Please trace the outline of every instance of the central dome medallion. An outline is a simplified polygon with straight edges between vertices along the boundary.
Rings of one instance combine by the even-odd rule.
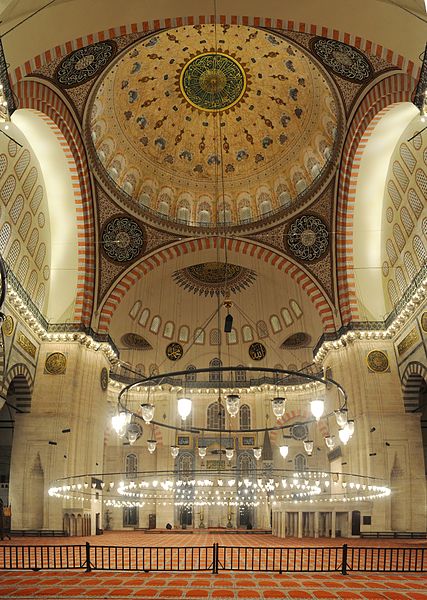
[[[342,112],[339,97],[327,73],[305,48],[279,33],[240,25],[209,25],[177,27],[152,34],[136,42],[122,53],[94,86],[85,117],[85,131],[94,171],[118,202],[135,209],[144,218],[155,221],[164,228],[180,226],[201,228],[233,226],[258,227],[267,216],[288,214],[311,202],[329,180],[342,135]]]
[[[215,53],[209,52],[194,57],[183,67],[180,78],[180,85],[183,95],[192,106],[207,111],[220,111],[230,108],[240,101],[245,92],[246,86],[246,76],[243,67],[233,58],[223,53]]]

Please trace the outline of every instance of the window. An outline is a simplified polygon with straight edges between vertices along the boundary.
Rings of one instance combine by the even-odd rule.
[[[222,381],[222,373],[220,372],[213,372],[209,373],[209,381],[213,382],[218,381]],[[210,360],[209,366],[213,368],[220,367],[222,367],[222,362],[217,358]]]
[[[238,462],[239,478],[245,478],[249,477],[254,474],[255,468],[255,463],[253,458],[248,452],[243,452],[239,455]]]
[[[138,469],[138,465],[137,456],[133,453],[126,456],[125,465],[126,478],[130,478],[134,477],[137,473]]]
[[[11,208],[9,213],[11,218],[14,224],[15,223],[16,224],[21,214],[24,205],[24,201],[23,197],[21,195],[17,196]]]
[[[139,319],[139,324],[142,326],[146,326],[147,323],[150,315],[150,311],[147,308],[143,310],[141,315]]]
[[[142,305],[141,301],[137,301],[130,310],[129,315],[131,319],[135,319],[137,316],[139,312]]]
[[[174,332],[174,326],[173,322],[170,321],[166,323],[164,329],[163,336],[169,339],[172,339]]]
[[[9,250],[6,260],[11,269],[14,269],[14,267],[19,256],[21,248],[20,249],[20,244],[18,240],[14,240]]]
[[[197,381],[197,375],[194,371],[196,370],[196,367],[193,365],[188,365],[186,371],[187,369],[187,372],[185,376],[186,381],[189,382],[193,382]]]
[[[236,344],[238,340],[237,339],[237,333],[236,329],[232,328],[231,332],[227,333],[226,337],[227,339],[227,343],[230,344]]]
[[[199,328],[195,330],[194,337],[194,343],[197,344],[204,344],[205,340],[205,333],[203,329]]]
[[[305,471],[306,467],[306,459],[305,455],[301,454],[297,454],[295,457],[294,462],[294,467],[295,471],[300,472]]]
[[[407,285],[405,277],[403,271],[401,267],[397,267],[396,270],[396,280],[400,289],[402,296],[405,291],[407,287]]]
[[[259,338],[263,338],[268,337],[268,330],[265,321],[258,321],[256,327],[257,325],[257,331]]]
[[[418,236],[414,236],[413,241],[413,247],[418,260],[420,264],[420,267],[423,267],[427,259],[427,252],[423,243],[420,237]]]
[[[407,271],[408,277],[411,281],[416,275],[417,271],[412,255],[408,252],[406,252],[404,256],[404,263],[406,271]]]
[[[244,367],[244,365],[238,365],[238,369],[235,373],[235,379],[236,383],[239,382],[245,382],[246,380],[246,371]]]
[[[159,316],[155,316],[151,322],[150,331],[157,334],[159,330],[161,323],[161,319]]]
[[[137,526],[139,521],[138,508],[139,507],[124,507],[123,510],[123,525],[124,527],[131,526]]]
[[[281,324],[277,315],[272,315],[270,318],[270,322],[273,332],[273,333],[277,333],[281,331],[283,329],[282,328]]]
[[[396,245],[401,252],[405,245],[405,239],[401,229],[399,225],[396,223],[393,227],[393,235]]]
[[[10,237],[11,231],[11,227],[9,223],[4,223],[0,231],[0,253],[3,254],[8,243]]]
[[[180,331],[179,329],[179,334],[178,338],[180,342],[188,342],[189,338],[189,330],[188,326],[181,326]]]
[[[282,308],[281,313],[283,319],[286,327],[290,326],[293,322],[293,319],[288,309],[286,308]]]
[[[294,314],[296,318],[300,318],[302,315],[302,311],[299,305],[295,300],[291,300],[290,303],[290,307]]]
[[[210,429],[216,429],[225,430],[225,410],[223,405],[218,403],[219,402],[214,402],[208,406],[207,413],[207,427]]]
[[[192,476],[193,468],[193,455],[188,452],[181,452],[178,458],[178,476],[180,479]]]
[[[242,327],[242,337],[244,342],[248,342],[253,341],[253,335],[252,328],[248,325],[246,325]]]
[[[247,404],[243,404],[242,406],[241,404],[239,411],[239,415],[240,429],[246,431],[250,429],[251,427],[251,412],[250,408]]]
[[[210,345],[214,345],[216,346],[220,345],[221,341],[221,337],[219,329],[212,329],[210,332],[209,339]]]

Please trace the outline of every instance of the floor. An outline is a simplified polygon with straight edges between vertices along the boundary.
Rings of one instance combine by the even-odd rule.
[[[290,574],[235,572],[220,572],[217,576],[207,572],[155,573],[98,571],[89,573],[78,571],[0,571],[0,598],[43,599],[114,599],[204,600],[285,599],[289,598],[326,599],[374,599],[410,600],[427,599],[427,573],[402,574],[398,573],[351,573],[346,576],[328,573],[296,573]],[[87,541],[94,545],[165,546],[211,546],[214,542],[229,546],[279,546],[300,547],[302,541],[294,538],[280,539],[270,535],[234,535],[197,533],[193,534],[145,534],[141,532],[107,532],[102,536],[87,538],[72,538],[72,543],[81,544]],[[426,540],[321,540],[305,538],[303,546],[315,547],[341,545],[344,541],[355,546],[414,547],[426,547]],[[0,543],[8,545],[59,545],[71,540],[62,538],[16,538]]]

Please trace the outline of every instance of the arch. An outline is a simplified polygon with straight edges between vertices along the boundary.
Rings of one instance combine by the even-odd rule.
[[[137,23],[124,24],[104,30],[87,34],[48,49],[28,60],[23,64],[16,67],[10,74],[12,84],[19,82],[34,71],[51,62],[53,57],[61,58],[73,51],[88,45],[104,40],[142,32],[153,32],[167,28],[173,28],[185,25],[207,24],[208,18],[213,23],[213,16],[199,15],[158,18]],[[275,28],[284,30],[323,36],[346,43],[383,59],[416,78],[419,74],[420,68],[416,67],[413,61],[390,49],[380,44],[345,31],[340,31],[336,28],[323,26],[318,24],[265,16],[254,16],[224,15],[217,15],[217,22],[221,24],[235,24],[240,23],[247,26]]]
[[[298,453],[294,458],[294,467],[295,471],[300,472],[305,471],[306,469],[307,463],[307,459],[305,455],[301,453]]]
[[[126,476],[127,478],[131,478],[137,474],[138,470],[138,459],[136,454],[135,453],[131,453],[126,455],[125,462],[125,470]]]
[[[356,293],[356,278],[354,264],[353,244],[354,238],[354,222],[357,184],[360,166],[364,150],[376,126],[383,116],[397,103],[410,102],[415,83],[414,79],[409,74],[395,74],[382,80],[372,87],[362,100],[357,109],[348,132],[342,155],[338,192],[336,223],[337,274],[339,307],[343,324],[347,324],[351,321],[359,319],[359,308]]]
[[[239,409],[239,426],[242,431],[246,431],[250,429],[251,427],[251,411],[250,406],[246,404],[242,404]]]
[[[421,386],[426,384],[427,380],[427,367],[419,362],[415,361],[409,363],[406,368],[402,377],[402,390],[405,412],[413,412],[419,408],[419,394]]]
[[[281,418],[277,420],[278,424],[282,425],[287,424],[294,419],[298,418],[305,421],[312,418],[310,411],[305,412],[298,409],[286,412]],[[329,435],[329,430],[327,422],[325,419],[321,419],[317,424],[320,433],[323,437]],[[278,431],[273,431],[270,433],[271,441],[277,443]],[[296,365],[289,364],[287,368],[291,370],[297,370]]]
[[[22,363],[17,363],[9,370],[4,380],[1,390],[4,395],[6,394],[9,387],[13,380],[16,378],[21,382],[20,387],[23,386],[24,379],[28,389],[28,393],[30,396],[30,402],[28,406],[28,395],[26,403],[28,409],[24,412],[30,412],[31,396],[33,389],[34,382],[33,381],[33,377],[31,373],[26,365]]]
[[[64,153],[73,187],[75,204],[77,237],[85,239],[85,243],[78,246],[76,259],[77,269],[77,283],[75,293],[74,320],[88,326],[90,322],[93,305],[95,277],[95,253],[94,223],[92,211],[92,197],[89,171],[87,165],[85,148],[74,119],[67,106],[58,95],[46,86],[39,82],[24,80],[18,82],[14,87],[14,91],[19,100],[20,108],[32,109],[52,132]],[[24,111],[17,110],[13,116],[13,121],[20,122],[20,116]],[[57,294],[48,294],[53,298]]]
[[[215,249],[219,246],[222,250],[226,247],[224,238],[210,237],[206,237],[190,240],[180,241],[173,245],[154,253],[150,256],[143,259],[122,276],[110,290],[103,300],[99,318],[99,331],[108,332],[110,323],[114,313],[127,292],[143,277],[163,264],[180,256],[198,252],[209,249]],[[309,274],[304,271],[302,267],[293,262],[288,258],[258,244],[237,238],[227,239],[227,247],[228,251],[253,257],[270,265],[294,279],[309,298],[315,307],[322,322],[325,332],[334,331],[335,325],[333,309],[327,295]]]
[[[213,402],[208,406],[207,411],[207,427],[213,429],[221,429],[221,430],[225,429],[225,409],[223,405],[219,405],[218,402]]]

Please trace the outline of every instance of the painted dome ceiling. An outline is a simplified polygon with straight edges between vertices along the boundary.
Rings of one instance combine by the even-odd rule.
[[[96,172],[115,195],[148,214],[187,225],[210,226],[257,222],[272,214],[298,207],[312,199],[313,188],[321,186],[329,173],[341,129],[341,117],[336,94],[328,76],[308,54],[293,42],[268,31],[249,27],[201,25],[183,27],[162,32],[140,41],[121,55],[95,88],[87,115]]]

